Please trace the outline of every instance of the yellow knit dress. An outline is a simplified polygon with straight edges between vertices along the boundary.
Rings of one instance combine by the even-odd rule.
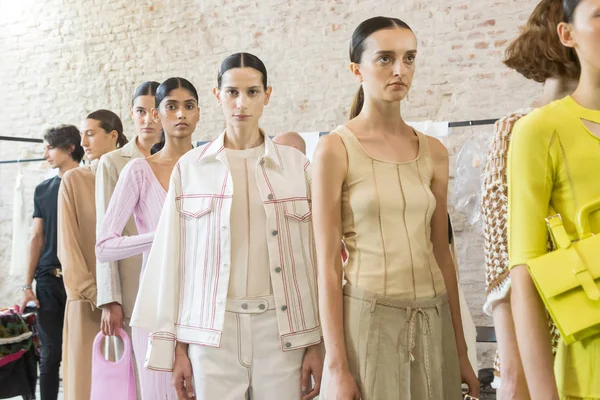
[[[547,252],[547,230],[545,220],[551,207],[562,216],[564,225],[572,240],[578,239],[575,222],[576,214],[583,205],[600,198],[600,138],[591,133],[585,125],[584,121],[600,124],[600,111],[587,109],[577,103],[569,96],[534,111],[519,121],[514,127],[508,158],[508,185],[509,195],[508,230],[510,267],[520,265]],[[562,399],[600,399],[600,335],[568,346],[561,341],[558,346],[555,362],[555,371],[558,389]],[[590,224],[594,233],[600,233],[600,212],[591,213]]]

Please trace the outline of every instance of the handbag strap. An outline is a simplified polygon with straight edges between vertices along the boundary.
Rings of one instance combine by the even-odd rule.
[[[591,213],[600,210],[600,199],[597,199],[583,206],[579,211],[577,215],[577,225],[578,233],[581,239],[585,239],[594,235],[591,231],[589,217]]]
[[[555,214],[546,218],[546,222],[553,242],[556,249],[568,249],[572,243],[565,228],[560,214]]]
[[[579,259],[578,262],[572,263],[573,273],[576,278],[582,287],[588,298],[594,301],[600,300],[600,290],[592,275],[586,266],[585,262],[580,258],[579,254],[576,251],[570,252]]]
[[[126,365],[131,362],[132,356],[132,345],[129,337],[123,329],[119,329],[118,335],[122,340],[124,344],[124,351],[122,356],[117,360],[113,362],[106,359],[102,353],[101,348],[101,343],[103,338],[105,338],[102,332],[99,332],[96,337],[93,344],[93,359],[97,362],[110,365],[118,365],[122,364]],[[106,336],[107,340],[110,337]]]
[[[586,263],[581,258],[576,249],[571,249],[571,251],[566,253],[573,259],[568,263],[572,271],[573,274],[583,289],[589,299],[596,301],[600,299],[600,290],[588,268],[587,270]],[[553,241],[557,250],[567,250],[573,245],[564,227],[560,214],[556,214],[546,218],[546,221]]]

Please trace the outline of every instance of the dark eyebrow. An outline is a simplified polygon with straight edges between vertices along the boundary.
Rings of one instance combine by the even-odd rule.
[[[225,89],[223,90],[232,90],[230,89],[236,90],[240,90],[236,87],[227,86],[223,88]],[[249,89],[259,89],[263,87],[260,85],[255,85],[248,88]]]
[[[395,52],[388,50],[380,50],[375,53],[376,56],[391,56],[395,55]],[[410,50],[406,51],[406,54],[409,55],[415,55],[417,54],[417,50],[416,49],[414,50]]]
[[[145,108],[141,106],[136,106],[135,109],[138,110],[145,110]]]
[[[388,55],[392,55],[396,54],[392,51],[386,50],[382,50],[378,51],[374,54],[380,56],[385,55],[390,56]]]
[[[195,99],[188,99],[183,102],[185,103],[197,103],[197,100]]]

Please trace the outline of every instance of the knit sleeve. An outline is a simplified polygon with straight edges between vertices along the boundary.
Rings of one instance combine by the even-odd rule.
[[[529,110],[522,110],[510,114],[496,122],[492,141],[484,169],[483,184],[482,218],[483,222],[486,283],[486,301],[484,305],[484,312],[491,316],[492,308],[496,302],[505,298],[510,288],[510,279],[508,265],[507,215],[508,207],[506,166],[510,139],[514,124],[527,114]]]
[[[134,159],[123,169],[109,203],[96,244],[96,255],[99,262],[111,262],[131,257],[150,250],[154,237],[154,232],[123,237],[122,233],[129,219],[133,213],[143,193],[144,175],[141,163],[145,163],[145,159]]]

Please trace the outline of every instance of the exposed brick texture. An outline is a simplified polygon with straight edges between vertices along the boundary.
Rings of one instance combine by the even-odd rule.
[[[170,76],[184,76],[195,84],[200,94],[201,119],[194,137],[199,140],[214,137],[223,128],[223,116],[211,93],[219,61],[235,51],[250,51],[261,57],[269,69],[270,81],[274,88],[272,100],[263,117],[262,126],[270,134],[288,130],[305,131],[326,131],[345,121],[352,98],[358,86],[348,69],[348,42],[353,29],[365,18],[377,15],[397,16],[409,23],[417,34],[419,46],[417,70],[410,98],[402,107],[407,120],[456,120],[494,118],[531,104],[540,91],[539,86],[506,69],[502,63],[502,51],[518,33],[537,0],[478,1],[472,0],[325,0],[320,1],[266,0],[173,0],[161,1],[121,0],[21,0],[0,2],[0,79],[3,95],[1,110],[2,135],[41,137],[44,128],[61,123],[79,124],[85,114],[99,108],[109,108],[122,116],[129,136],[133,129],[129,116],[130,94],[137,83],[149,79],[161,81]],[[456,220],[462,285],[477,324],[491,324],[481,311],[484,293],[483,259],[481,233],[475,227],[465,226],[460,215],[453,213]],[[0,165],[0,178],[3,189],[0,193],[0,306],[13,304],[20,294],[17,289],[23,278],[6,276],[10,262],[12,197],[17,165]],[[0,159],[41,157],[41,145],[0,142]],[[455,129],[445,142],[454,158],[466,139],[475,135],[490,135],[492,127]],[[27,197],[31,199],[35,185],[41,181],[48,168],[43,162],[21,166],[27,174]],[[489,366],[488,356],[481,358]]]

